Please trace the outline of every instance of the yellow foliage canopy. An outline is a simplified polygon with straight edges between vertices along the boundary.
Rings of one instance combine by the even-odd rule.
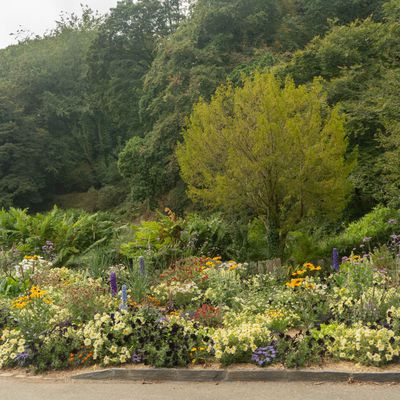
[[[243,87],[235,88],[228,84],[219,88],[210,103],[202,101],[196,105],[184,133],[184,142],[178,146],[177,155],[182,177],[187,184],[190,197],[213,207],[223,208],[232,212],[251,210],[254,215],[261,216],[283,236],[306,218],[322,217],[329,220],[339,218],[351,189],[348,177],[355,163],[346,161],[347,140],[344,125],[345,117],[337,107],[329,108],[320,80],[315,80],[311,86],[296,86],[292,79],[287,79],[283,87],[272,73],[257,73],[254,77],[245,79]]]

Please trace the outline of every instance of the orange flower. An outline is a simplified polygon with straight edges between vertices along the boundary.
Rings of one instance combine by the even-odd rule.
[[[304,280],[304,278],[296,278],[298,279],[293,279],[289,282],[286,283],[286,286],[289,287],[293,288],[301,286]]]

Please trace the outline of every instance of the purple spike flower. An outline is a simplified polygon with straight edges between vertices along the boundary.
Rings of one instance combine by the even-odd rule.
[[[117,278],[116,274],[113,270],[110,275],[110,283],[111,293],[113,297],[116,297],[118,293]]]
[[[128,286],[124,285],[122,287],[121,304],[119,308],[121,309],[119,310],[126,310],[127,308],[128,295],[127,294],[127,287]]]
[[[139,271],[141,275],[145,275],[145,261],[143,256],[140,256],[139,259]]]
[[[338,251],[335,247],[332,252],[332,267],[335,271],[339,271],[340,266],[339,261],[339,256]]]

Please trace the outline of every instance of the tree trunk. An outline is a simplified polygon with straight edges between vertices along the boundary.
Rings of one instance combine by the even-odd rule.
[[[278,218],[270,218],[265,218],[264,222],[266,229],[267,234],[266,237],[266,244],[268,248],[268,254],[270,259],[278,258],[282,259],[284,254],[285,238],[280,233]]]

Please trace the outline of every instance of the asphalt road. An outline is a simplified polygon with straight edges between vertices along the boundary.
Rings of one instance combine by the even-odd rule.
[[[400,400],[400,385],[348,384],[324,384],[271,382],[273,383],[222,383],[218,384],[208,383],[158,383],[148,384],[124,382],[63,381],[47,380],[36,378],[0,378],[0,400],[128,400],[254,400],[266,399],[277,400]]]

